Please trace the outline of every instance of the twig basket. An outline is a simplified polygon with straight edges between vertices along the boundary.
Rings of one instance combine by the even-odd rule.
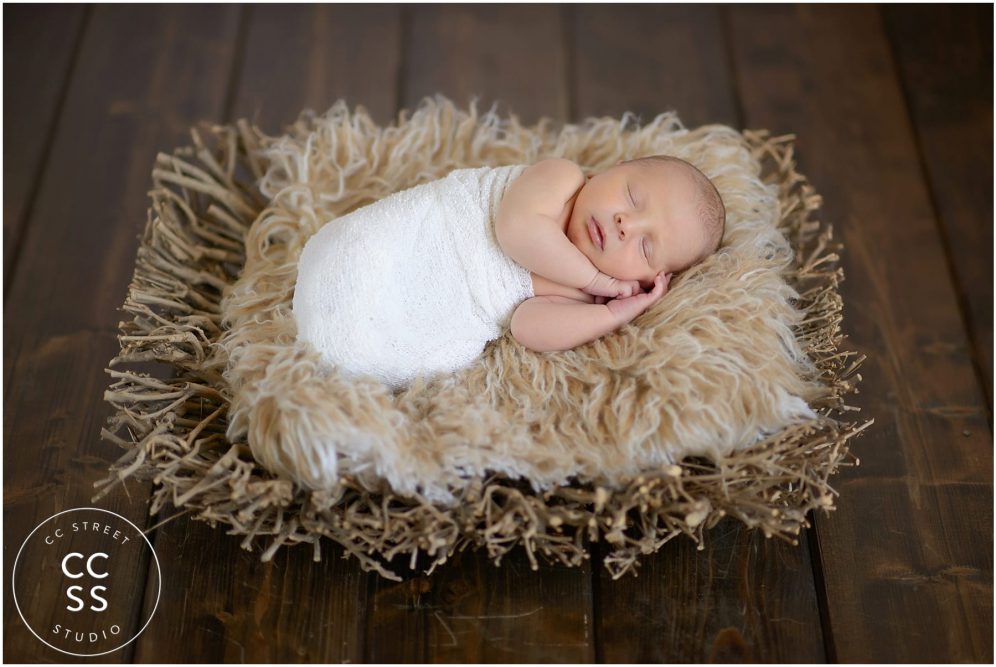
[[[428,560],[428,572],[466,546],[485,547],[496,565],[509,550],[520,544],[535,568],[538,553],[549,561],[578,566],[588,555],[587,541],[605,540],[610,548],[604,563],[614,579],[637,568],[639,555],[653,553],[672,538],[685,533],[702,547],[704,533],[727,514],[772,536],[795,543],[811,509],[832,510],[836,493],[827,482],[840,466],[858,464],[847,443],[872,422],[849,421],[844,397],[855,390],[861,356],[839,349],[842,302],[838,290],[842,275],[830,224],[814,219],[822,200],[795,167],[792,135],[773,137],[766,131],[743,131],[744,139],[764,169],[765,182],[777,184],[781,229],[796,253],[786,280],[800,294],[796,307],[805,314],[793,332],[818,369],[827,390],[816,421],[786,428],[720,460],[692,457],[631,478],[612,488],[583,480],[537,493],[527,484],[496,474],[471,481],[454,505],[443,507],[415,494],[397,495],[385,483],[377,489],[344,476],[333,491],[312,491],[270,473],[254,459],[248,443],[226,440],[228,408],[234,396],[224,377],[226,360],[217,343],[224,331],[221,305],[226,289],[237,281],[245,261],[245,236],[267,202],[254,185],[266,169],[257,156],[262,134],[243,120],[233,124],[191,130],[192,145],[158,156],[153,171],[152,204],[124,309],[132,319],[120,323],[121,352],[108,364],[113,383],[104,396],[117,409],[101,435],[126,450],[102,482],[98,498],[129,477],[154,480],[152,515],[169,504],[197,519],[227,526],[229,534],[242,535],[244,549],[264,541],[263,560],[269,560],[281,545],[311,543],[319,561],[321,536],[332,538],[367,569],[397,580],[384,561],[405,553],[413,569],[421,552]],[[162,371],[157,378],[126,365],[154,361]]]

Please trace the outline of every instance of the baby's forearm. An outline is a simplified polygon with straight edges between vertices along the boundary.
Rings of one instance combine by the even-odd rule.
[[[518,220],[503,231],[499,226],[499,240],[505,252],[514,260],[527,269],[560,284],[581,289],[587,287],[599,272],[591,262],[566,236],[554,220],[547,218],[530,217],[524,220]]]
[[[511,331],[514,338],[523,345],[538,352],[569,350],[598,338],[617,329],[621,324],[605,305],[550,300],[558,297],[540,297],[527,299],[518,306],[511,319]]]

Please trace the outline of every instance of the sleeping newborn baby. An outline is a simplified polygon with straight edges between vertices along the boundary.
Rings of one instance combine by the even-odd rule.
[[[725,208],[712,182],[688,162],[669,156],[652,156],[620,163],[596,175],[585,176],[579,166],[566,159],[547,159],[532,165],[455,170],[444,178],[396,193],[328,223],[309,239],[299,259],[293,306],[299,337],[319,350],[324,361],[348,375],[370,375],[398,390],[417,377],[451,373],[477,360],[487,342],[509,330],[520,344],[539,352],[571,349],[607,334],[629,322],[665,295],[672,275],[698,263],[716,250],[724,232]]]

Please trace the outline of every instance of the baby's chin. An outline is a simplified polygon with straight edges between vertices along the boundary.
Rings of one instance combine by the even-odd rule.
[[[639,280],[636,278],[617,275],[618,271],[603,265],[604,256],[592,246],[587,236],[583,237],[585,242],[579,242],[575,236],[576,232],[568,234],[568,238],[575,247],[602,273],[618,280]],[[639,279],[641,286],[645,289],[652,289],[653,285],[653,279],[647,280],[643,279]],[[586,228],[582,231],[586,236],[587,230]]]
[[[573,223],[566,238],[593,264],[597,265],[593,250],[590,245],[590,241],[587,236],[581,237]],[[588,232],[584,230],[585,235]]]
[[[642,288],[650,290],[653,286],[653,279],[641,278],[633,274],[627,272],[623,272],[607,267],[600,266],[593,258],[589,258],[598,270],[604,274],[621,281],[638,281]]]

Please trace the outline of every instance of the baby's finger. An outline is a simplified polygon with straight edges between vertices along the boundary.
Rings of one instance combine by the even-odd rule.
[[[665,274],[660,272],[655,278],[655,290],[658,284],[661,288],[661,296],[667,293],[669,289],[669,282],[671,278],[672,274],[670,273]]]
[[[659,275],[655,279],[654,287],[650,294],[652,301],[655,301],[662,297],[666,291],[667,287],[667,280]]]
[[[645,309],[658,300],[662,294],[660,281],[655,278],[655,283],[653,288],[648,292],[639,292],[630,297],[635,304],[639,304],[642,309]]]

